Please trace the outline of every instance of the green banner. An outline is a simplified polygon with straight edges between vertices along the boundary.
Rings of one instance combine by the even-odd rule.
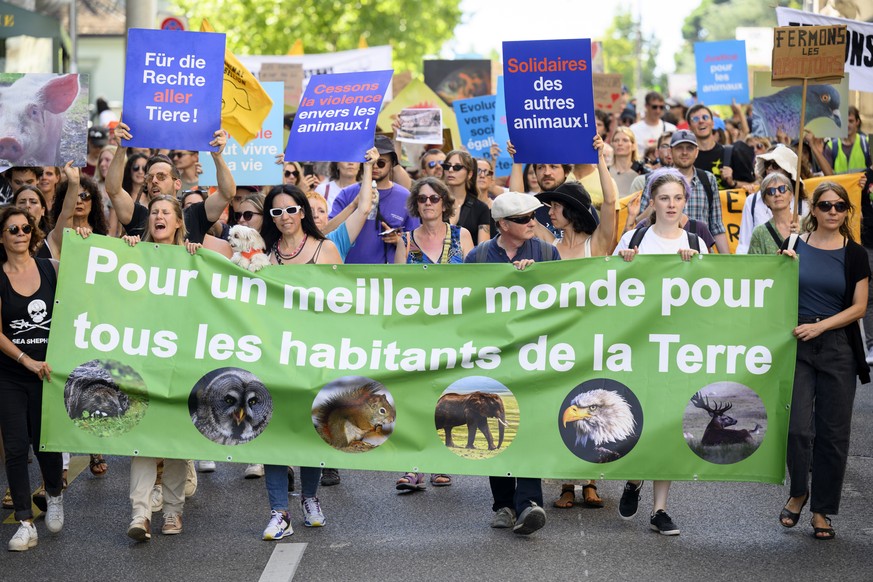
[[[48,450],[380,470],[572,478],[782,481],[795,357],[798,270],[796,262],[775,256],[704,256],[683,263],[678,256],[638,256],[631,264],[609,257],[536,264],[522,272],[505,263],[443,266],[275,265],[253,274],[206,250],[191,256],[181,247],[142,243],[132,249],[119,240],[95,236],[85,240],[67,232],[49,344],[52,381],[46,385],[41,446]]]

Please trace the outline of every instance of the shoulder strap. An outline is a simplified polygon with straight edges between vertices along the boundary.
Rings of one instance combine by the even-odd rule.
[[[687,232],[688,241],[691,249],[697,251],[699,254],[700,250],[699,238],[695,233]]]
[[[866,166],[869,169],[871,165],[871,159],[869,151],[868,136],[864,134],[859,134],[860,141],[865,160]]]
[[[705,171],[699,168],[695,168],[697,177],[702,184],[706,193],[710,208],[710,212],[711,214],[714,198],[714,193],[713,193],[710,181],[709,181]]]
[[[649,228],[649,225],[641,228],[636,229],[629,242],[628,248],[633,249],[639,246],[639,245]]]
[[[476,263],[483,263],[487,262],[487,258],[491,245],[494,239],[489,239],[479,245],[476,250]]]
[[[782,247],[783,239],[773,226],[769,220],[765,224],[767,229],[777,246],[778,247]]]
[[[694,219],[689,219],[689,227],[688,232],[696,235],[698,231],[698,221]]]
[[[761,194],[758,196],[753,195],[752,198],[751,211],[752,225],[754,229],[755,223],[755,211],[757,202],[760,196],[764,196]]]
[[[554,253],[556,249],[553,245],[543,240],[538,238],[539,247],[540,251],[540,261],[544,260],[548,256],[550,261],[555,258]]]
[[[733,146],[731,145],[725,145],[723,153],[723,167],[731,167]]]
[[[791,233],[789,237],[783,241],[782,246],[781,244],[780,250],[795,250],[796,248],[799,237],[798,233]]]

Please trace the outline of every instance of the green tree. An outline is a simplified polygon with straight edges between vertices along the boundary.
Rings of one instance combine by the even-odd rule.
[[[226,32],[228,48],[236,54],[286,54],[296,39],[300,39],[307,54],[356,49],[362,35],[369,46],[392,44],[395,70],[421,72],[423,56],[438,53],[443,43],[450,38],[461,19],[460,0],[430,0],[425,6],[415,0],[287,0],[172,0],[179,12],[188,17],[192,30],[198,30],[202,18],[207,18],[217,32]]]
[[[638,58],[636,50],[636,24],[629,7],[620,6],[602,40],[605,68],[605,72],[621,74],[623,82],[634,92],[643,88],[657,88],[664,80],[656,77],[654,71],[656,67],[656,57],[659,47],[659,41],[652,35],[643,35],[641,45],[641,72],[642,88],[635,86],[635,71]]]

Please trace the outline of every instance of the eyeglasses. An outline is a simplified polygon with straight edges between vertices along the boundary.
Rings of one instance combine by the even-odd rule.
[[[418,195],[417,200],[418,204],[424,204],[429,201],[435,205],[441,201],[442,197],[438,195],[429,195],[431,196],[423,195]]]
[[[251,221],[254,215],[262,216],[262,213],[251,211],[245,211],[243,212],[233,212],[234,219],[238,222],[243,219],[247,222]],[[281,209],[272,209],[280,211],[278,214],[274,214],[270,211],[273,216],[281,216]],[[288,214],[296,214],[297,211],[293,212]],[[300,207],[293,207],[288,208],[301,208]]]
[[[820,201],[815,205],[820,211],[825,212],[829,212],[833,208],[839,213],[847,212],[849,208],[848,204],[842,201],[836,202],[824,201]]]
[[[83,201],[85,201],[90,200],[92,196],[91,193],[87,192],[81,192],[78,194],[78,198]]]
[[[138,166],[132,166],[131,169],[134,172],[144,171],[145,169],[145,165],[140,165]]]
[[[381,158],[374,163],[376,167],[381,169],[385,167],[389,164],[389,162],[383,158]]]
[[[289,215],[296,215],[302,210],[302,206],[289,206],[284,208],[272,208],[269,212],[272,217],[278,217],[282,216],[283,212]]]
[[[427,166],[430,170],[442,165],[443,164],[439,161],[435,160],[430,160],[432,161],[427,162]]]
[[[665,107],[665,105],[663,104],[652,104],[648,105],[648,107],[654,110],[663,110]]]
[[[522,224],[522,225],[530,223],[535,217],[535,213],[530,213],[532,214],[521,216],[510,217],[506,217],[503,219],[517,224]]]
[[[667,150],[671,149],[671,147],[669,143],[664,143],[659,146],[658,145],[658,149],[667,149]]]
[[[698,123],[702,121],[709,121],[713,118],[708,114],[704,114],[700,115],[696,115],[691,117],[691,122],[696,123]]]
[[[170,176],[169,174],[162,172],[158,172],[154,174],[146,174],[145,179],[146,182],[150,182],[155,179],[160,182],[167,180]]]
[[[23,232],[25,234],[29,234],[33,231],[33,227],[29,224],[25,224],[20,227],[17,225],[8,226],[5,230],[7,231],[12,235],[16,235],[20,232]]]
[[[783,194],[787,191],[788,187],[784,184],[776,187],[770,187],[766,189],[765,194],[769,196],[774,196],[778,193]]]
[[[462,164],[450,164],[445,162],[440,165],[444,171],[450,171],[459,172],[466,167]]]
[[[479,176],[492,176],[494,172],[492,170],[486,169],[478,169],[477,172]]]
[[[291,171],[292,170],[285,170],[284,174],[285,178],[291,177],[292,175],[296,178],[299,178],[299,171],[295,170]]]

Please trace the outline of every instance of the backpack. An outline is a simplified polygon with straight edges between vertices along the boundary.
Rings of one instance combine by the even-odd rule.
[[[486,263],[488,254],[492,244],[495,244],[494,239],[490,239],[476,247],[476,263]],[[554,246],[538,238],[537,240],[539,244],[540,254],[539,260],[548,255],[554,258],[556,252]],[[552,249],[552,254],[549,254],[549,249]]]
[[[695,168],[696,175],[703,187],[707,196],[708,204],[708,219],[707,221],[708,225],[712,223],[713,206],[715,198],[715,193],[713,192],[711,183],[706,176],[707,172],[698,168]]]
[[[644,226],[646,227],[636,229],[629,242],[628,248],[631,249],[637,248],[650,227],[651,226]],[[699,238],[696,233],[686,231],[691,249],[700,252],[700,247]],[[691,227],[696,231],[696,221]]]

